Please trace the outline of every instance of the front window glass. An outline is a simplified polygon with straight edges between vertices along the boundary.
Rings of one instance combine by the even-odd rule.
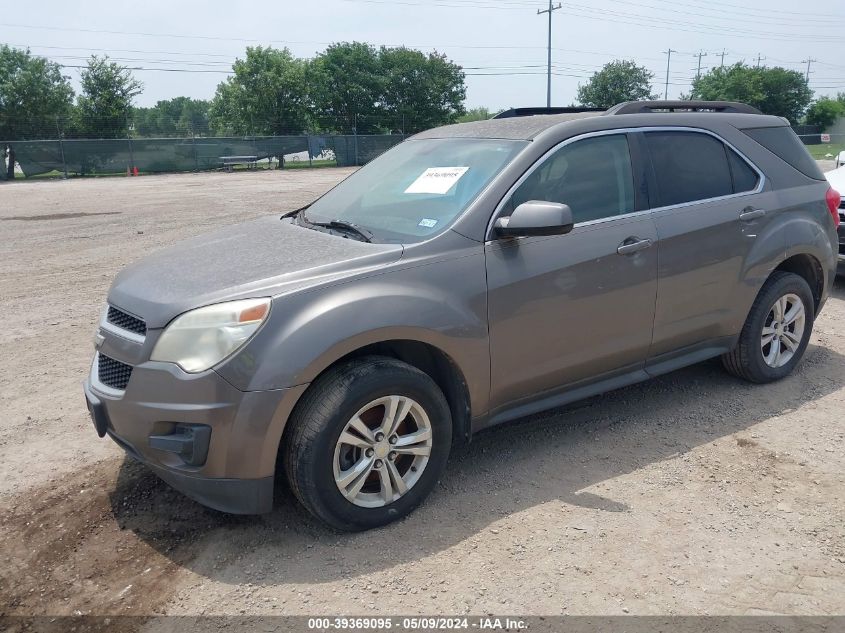
[[[580,223],[629,213],[634,210],[634,194],[632,168],[626,135],[608,135],[581,140],[564,146],[533,171],[514,193],[509,203],[510,212],[522,203],[534,200],[554,202],[566,204],[572,209],[574,223]]]
[[[327,222],[335,220],[353,224],[370,231],[379,242],[418,242],[444,230],[473,200],[501,169],[505,166],[528,144],[524,141],[489,139],[458,138],[411,140],[402,143],[369,163],[307,208],[305,215],[308,222]]]

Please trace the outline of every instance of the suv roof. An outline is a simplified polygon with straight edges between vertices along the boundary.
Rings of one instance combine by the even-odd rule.
[[[597,119],[595,129],[608,129],[630,125],[635,127],[648,126],[676,125],[709,127],[705,124],[718,114],[718,120],[738,128],[784,126],[789,124],[783,118],[763,114],[757,109],[742,103],[718,101],[643,101],[622,103],[604,111],[586,111],[536,115],[531,108],[520,109],[527,115],[511,114],[507,117],[443,126],[420,133],[414,138],[492,138],[522,140],[532,140],[547,130],[558,125],[584,119]]]

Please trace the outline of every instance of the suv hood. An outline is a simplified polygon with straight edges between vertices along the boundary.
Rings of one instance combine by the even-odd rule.
[[[114,280],[108,296],[109,303],[145,320],[149,328],[161,328],[176,316],[191,309],[223,301],[250,297],[275,296],[324,282],[377,269],[402,258],[403,246],[396,244],[372,244],[294,225],[291,221],[272,216],[222,229],[177,243],[126,267]]]

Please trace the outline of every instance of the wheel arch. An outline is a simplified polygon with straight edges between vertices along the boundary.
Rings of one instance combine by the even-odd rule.
[[[824,295],[825,281],[825,274],[821,262],[813,255],[806,253],[799,253],[788,257],[775,267],[772,273],[779,271],[792,273],[801,277],[806,281],[810,288],[814,299],[814,314],[818,313]]]
[[[412,338],[390,338],[362,344],[342,354],[332,361],[324,365],[314,377],[312,383],[330,369],[354,359],[370,356],[379,356],[393,358],[405,362],[430,376],[442,391],[448,403],[453,423],[453,441],[469,441],[471,434],[471,414],[472,408],[468,384],[463,372],[454,359],[439,347],[431,343]],[[286,423],[279,445],[283,445],[290,426]],[[294,406],[292,412],[302,402],[304,391]]]

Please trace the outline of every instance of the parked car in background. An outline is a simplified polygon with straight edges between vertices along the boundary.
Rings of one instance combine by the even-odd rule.
[[[835,166],[837,168],[845,166],[845,149],[837,154],[834,160]]]
[[[278,464],[296,496],[309,511],[336,529],[359,530],[382,525],[408,514],[431,492],[446,466],[451,446],[487,427],[653,377],[719,355],[729,373],[758,384],[785,378],[801,360],[836,273],[839,198],[786,121],[742,104],[715,102],[657,102],[624,103],[607,111],[505,118],[442,127],[418,134],[372,161],[305,209],[236,226],[169,247],[121,271],[111,287],[96,338],[96,351],[84,391],[99,436],[107,435],[169,483],[204,504],[229,513],[269,512]]]
[[[838,213],[840,218],[840,223],[838,229],[839,242],[838,259],[838,273],[845,276],[845,193],[843,193],[839,203]],[[832,171],[825,173],[825,177],[835,190],[841,192],[845,192],[845,167],[841,167]],[[841,155],[845,160],[845,151]]]

